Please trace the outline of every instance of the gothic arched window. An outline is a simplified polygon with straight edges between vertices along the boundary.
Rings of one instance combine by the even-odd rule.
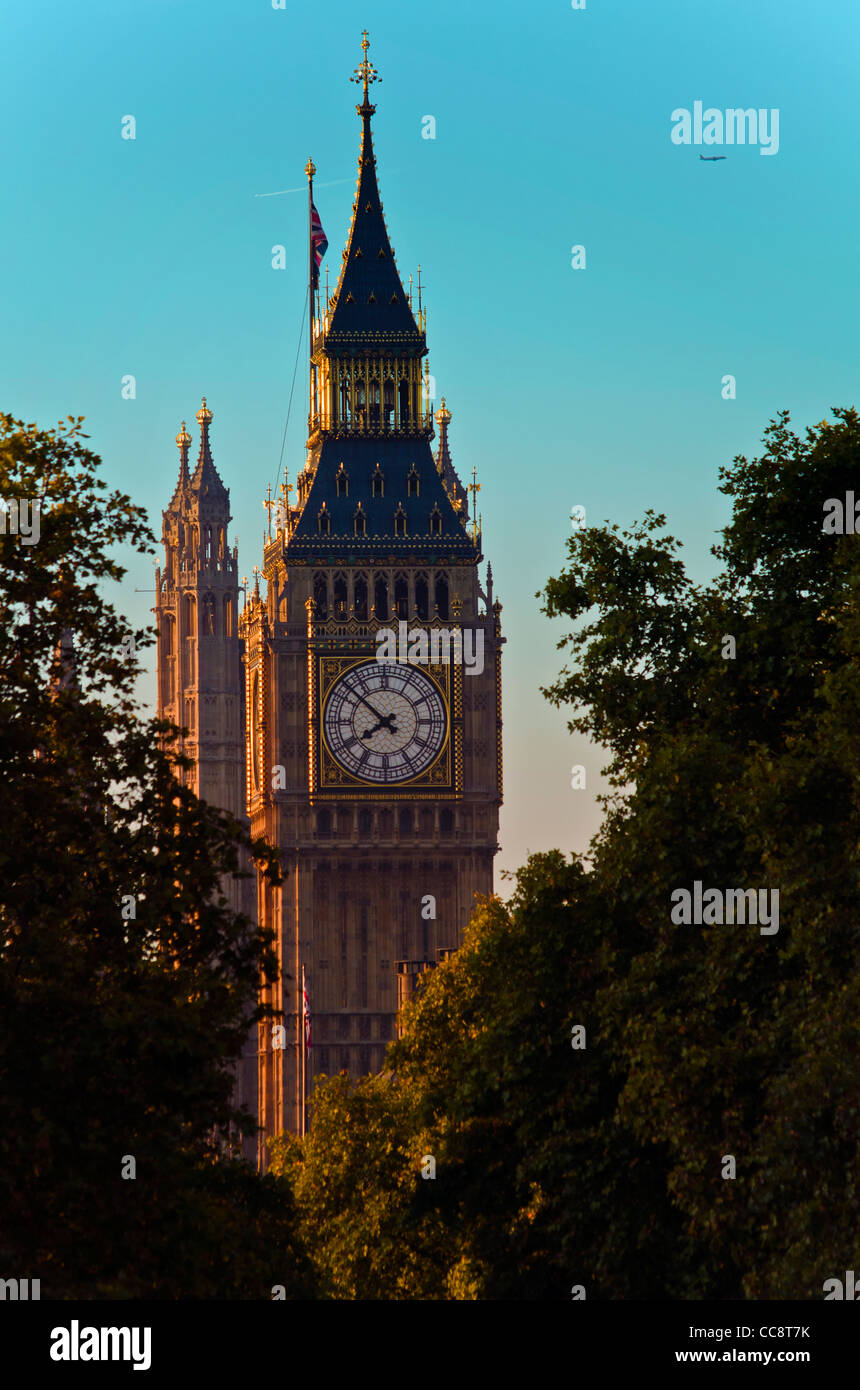
[[[404,537],[407,533],[407,520],[405,511],[403,510],[402,503],[398,503],[398,507],[394,519],[394,527],[395,535]]]
[[[377,461],[371,480],[372,486],[372,497],[384,496],[384,475]]]
[[[204,598],[203,621],[204,625],[203,630],[203,634],[207,636],[216,636],[216,630],[215,599],[212,594],[207,594]]]
[[[233,637],[233,596],[228,594],[224,596],[223,605],[223,629],[225,637]]]
[[[359,621],[367,621],[367,613],[368,593],[366,577],[362,574],[355,576],[354,585],[354,615]]]
[[[361,504],[360,502],[354,516],[354,532],[356,536],[366,536],[366,517]]]
[[[345,469],[343,462],[341,462],[335,475],[337,496],[347,496],[349,492],[349,476]]]
[[[328,617],[328,590],[327,579],[324,574],[317,574],[314,578],[314,614],[317,619],[324,620]]]
[[[399,812],[398,821],[399,833],[401,836],[406,835],[411,835],[413,831],[413,814],[411,809],[407,808],[401,808]]]
[[[191,684],[194,680],[194,658],[197,636],[197,609],[196,598],[192,595],[186,593],[183,604],[183,626],[184,638],[182,650],[183,668],[181,678],[183,684]]]
[[[454,827],[454,816],[452,810],[445,808],[440,813],[440,833],[442,837],[449,838],[453,835]]]
[[[405,576],[401,574],[395,577],[394,599],[395,607],[395,616],[399,619],[406,619],[409,617],[408,606],[408,582]]]
[[[427,578],[426,574],[420,573],[416,576],[415,583],[415,602],[416,614],[419,619],[426,621],[429,617],[429,594]]]
[[[329,535],[331,528],[331,519],[324,502],[318,515],[317,522],[319,534]]]
[[[444,621],[448,620],[449,614],[449,594],[447,577],[443,574],[436,577],[435,588],[435,604],[438,616]]]
[[[413,463],[407,476],[407,496],[418,496],[420,488],[420,480],[418,471]]]
[[[164,665],[164,675],[163,696],[165,703],[171,703],[174,697],[175,687],[175,623],[172,616],[166,616],[163,623],[162,634],[162,649]]]
[[[340,573],[335,576],[333,588],[333,608],[334,616],[338,618],[345,618],[347,615],[347,585],[345,575]]]
[[[435,505],[430,515],[430,535],[439,535],[442,531],[442,517],[437,504]]]
[[[389,616],[388,580],[386,576],[380,575],[376,580],[374,588],[375,592],[374,615],[377,620],[387,621]]]

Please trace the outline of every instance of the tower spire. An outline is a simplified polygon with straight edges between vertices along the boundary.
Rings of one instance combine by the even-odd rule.
[[[210,448],[209,429],[214,416],[204,395],[200,410],[195,414],[201,433],[197,464],[189,485],[193,489],[208,494],[226,496],[226,491],[214,465]]]
[[[329,301],[330,311],[325,320],[324,345],[327,349],[344,350],[386,347],[422,353],[426,350],[424,336],[413,314],[398,273],[384,218],[377,180],[370,118],[377,108],[369,100],[369,85],[381,80],[367,57],[369,41],[365,30],[362,45],[365,56],[349,80],[362,85],[363,101],[355,109],[363,121],[358,167],[359,174],[350,230],[338,283]]]
[[[468,495],[453,465],[449,446],[448,431],[452,415],[446,404],[446,400],[443,395],[440,408],[435,414],[439,435],[439,441],[435,455],[436,467],[460,520],[465,524],[468,518]]]
[[[198,467],[205,462],[212,463],[209,440],[209,426],[214,417],[213,412],[208,408],[205,395],[202,399],[202,405],[196,416],[201,432],[200,448],[198,456]]]
[[[455,479],[452,466],[435,467],[430,445],[433,432],[423,298],[425,277],[420,276],[421,307],[414,310],[397,269],[381,204],[372,137],[370,87],[379,78],[368,57],[369,40],[365,31],[362,42],[363,58],[351,79],[361,86],[362,102],[356,107],[362,126],[356,190],[347,242],[337,283],[313,341],[311,403],[306,464],[298,479],[298,506],[290,516],[286,551],[297,560],[341,550],[347,555],[373,555],[385,536],[389,552],[474,558],[477,544],[468,533],[468,494]]]
[[[186,423],[183,419],[180,431],[176,437],[176,444],[180,453],[180,468],[178,481],[171,502],[171,506],[175,505],[183,491],[188,488],[190,482],[188,468],[188,454],[192,439],[186,428]]]
[[[446,475],[446,468],[451,466],[451,457],[448,442],[448,426],[452,417],[451,413],[446,406],[444,394],[441,399],[440,409],[436,412],[435,417],[439,431],[439,441],[436,453],[437,470],[442,474]]]

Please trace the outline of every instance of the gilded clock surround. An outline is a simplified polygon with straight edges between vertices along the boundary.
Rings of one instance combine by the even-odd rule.
[[[375,648],[369,648],[360,653],[354,651],[347,656],[316,653],[310,704],[309,741],[314,751],[310,766],[310,792],[313,799],[324,795],[356,797],[397,798],[456,796],[462,791],[462,759],[454,758],[453,751],[462,740],[462,667],[442,664],[414,667],[433,683],[440,695],[447,714],[444,742],[432,763],[418,775],[401,781],[379,784],[352,775],[342,767],[328,746],[324,726],[324,713],[330,693],[346,673],[375,658]],[[455,772],[459,762],[460,785]]]

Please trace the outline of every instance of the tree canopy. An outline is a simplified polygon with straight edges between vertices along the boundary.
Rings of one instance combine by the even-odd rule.
[[[232,911],[221,889],[245,853],[278,882],[277,855],[232,818],[199,800],[176,779],[182,761],[159,745],[167,727],[143,718],[133,695],[140,651],[154,639],[146,630],[134,631],[104,591],[123,576],[117,547],[149,551],[153,540],[143,511],[99,477],[100,460],[85,447],[81,416],[48,431],[0,414],[0,497],[40,500],[39,540],[29,544],[9,526],[0,539],[0,979],[0,1247],[5,1271],[42,1279],[43,1297],[270,1297],[269,1284],[283,1282],[295,1293],[306,1287],[298,1249],[288,1278],[268,1242],[267,1223],[280,1232],[286,1249],[292,1240],[289,1193],[272,1179],[264,1184],[229,1155],[227,1135],[248,1132],[253,1122],[233,1107],[231,1067],[258,1012],[258,979],[274,974],[275,960],[268,935]]]

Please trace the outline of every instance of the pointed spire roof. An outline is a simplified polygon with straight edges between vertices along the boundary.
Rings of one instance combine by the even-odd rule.
[[[178,480],[171,500],[169,509],[174,509],[178,503],[183,492],[189,487],[190,483],[188,468],[188,453],[192,439],[186,428],[186,423],[183,419],[181,429],[176,438],[176,443],[180,453],[180,468]]]
[[[439,443],[434,457],[437,469],[456,508],[465,516],[468,511],[468,495],[453,465],[448,442],[448,429],[452,416],[443,395],[441,405],[435,416],[439,431]]]
[[[214,416],[208,406],[204,395],[201,408],[196,415],[201,432],[200,446],[196,468],[189,484],[190,490],[209,496],[227,496],[226,490],[215,468],[211,453],[209,439],[209,427]]]
[[[324,344],[327,349],[386,347],[414,350],[423,354],[425,338],[415,319],[397,270],[385,222],[377,181],[370,119],[376,108],[369,100],[368,88],[371,83],[381,80],[367,57],[368,39],[365,30],[362,45],[365,57],[350,80],[363,83],[363,102],[355,108],[362,120],[362,137],[358,164],[359,174],[351,224],[338,285],[329,303],[330,311],[324,333]]]

